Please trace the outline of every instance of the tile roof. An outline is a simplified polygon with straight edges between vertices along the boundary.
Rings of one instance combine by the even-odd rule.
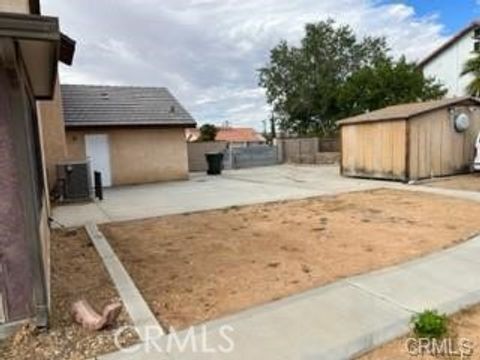
[[[197,124],[192,117],[170,92],[165,88],[141,87],[109,86],[74,85],[61,85],[65,123],[67,127],[104,126],[118,126],[127,125],[146,126],[151,125],[192,127]]]
[[[257,133],[255,129],[251,128],[229,127],[220,127],[216,136],[216,141],[237,142],[262,142],[266,141],[264,137],[261,134]],[[199,129],[188,129],[186,136],[188,141],[196,141],[199,137],[200,134]]]
[[[217,141],[238,142],[254,142],[265,141],[264,137],[256,132],[254,128],[239,128],[229,127],[227,128],[219,128],[216,138]]]
[[[382,121],[386,120],[407,119],[413,116],[428,112],[445,107],[468,101],[472,103],[480,104],[480,100],[476,98],[466,96],[464,97],[450,98],[439,100],[403,104],[386,107],[378,110],[343,119],[337,122],[338,125],[369,122]]]

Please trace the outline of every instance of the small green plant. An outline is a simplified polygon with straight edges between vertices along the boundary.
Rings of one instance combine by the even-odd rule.
[[[448,317],[444,314],[440,314],[435,310],[425,310],[424,312],[418,313],[412,317],[411,322],[413,325],[413,330],[416,336],[420,338],[439,339],[446,335],[448,331]]]

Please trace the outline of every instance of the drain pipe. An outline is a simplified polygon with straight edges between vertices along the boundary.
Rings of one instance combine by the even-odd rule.
[[[36,326],[40,328],[46,328],[49,324],[49,302],[48,287],[44,265],[43,253],[41,244],[42,242],[41,229],[42,225],[41,220],[37,223],[38,227],[35,235],[32,239],[30,245],[31,251],[34,291],[35,321]],[[47,224],[45,224],[48,233],[46,241],[49,241],[49,229]]]

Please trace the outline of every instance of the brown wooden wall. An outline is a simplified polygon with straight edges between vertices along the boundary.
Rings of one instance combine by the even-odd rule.
[[[342,175],[384,179],[406,180],[406,120],[390,121],[376,122],[346,125],[342,126],[341,130],[342,158],[341,156],[342,171]]]
[[[455,107],[457,112],[461,111],[469,114],[471,122],[470,128],[465,133],[457,133],[454,128],[453,119],[450,115],[447,108],[442,109],[412,118],[409,122],[409,131],[410,135],[409,146],[410,155],[409,158],[411,179],[419,179],[440,176],[450,175],[467,171],[474,158],[474,146],[477,134],[480,130],[480,112],[478,107],[476,111],[469,111],[475,107]]]

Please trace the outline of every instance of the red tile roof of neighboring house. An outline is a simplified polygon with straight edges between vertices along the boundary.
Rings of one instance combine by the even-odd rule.
[[[226,127],[219,127],[215,141],[238,142],[266,142],[265,138],[260,134],[256,132],[254,128]],[[199,137],[199,129],[187,129],[186,135],[188,141],[196,141]]]
[[[229,127],[227,128],[219,128],[216,138],[217,141],[238,142],[258,142],[265,141],[264,137],[256,132],[253,128],[237,128]]]

